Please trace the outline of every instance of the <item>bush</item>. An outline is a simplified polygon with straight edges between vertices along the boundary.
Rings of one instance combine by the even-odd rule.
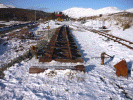
[[[123,27],[123,31],[126,29],[130,28],[130,25],[128,24],[124,24]]]

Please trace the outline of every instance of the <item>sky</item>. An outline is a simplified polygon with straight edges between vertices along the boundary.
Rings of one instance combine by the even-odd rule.
[[[116,7],[120,10],[126,10],[132,8],[133,8],[133,0],[0,0],[0,3],[7,5],[13,5],[18,8],[31,9],[39,9],[44,11],[51,12],[61,11],[74,7],[90,8],[97,10],[95,9],[98,9],[106,7]]]

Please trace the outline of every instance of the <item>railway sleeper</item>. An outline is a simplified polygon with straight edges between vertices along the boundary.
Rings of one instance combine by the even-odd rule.
[[[70,58],[70,55],[68,54],[53,54],[52,58],[54,59],[55,58],[68,59]]]
[[[47,52],[52,52],[52,48],[47,49],[49,48],[45,49],[44,48],[44,53]]]
[[[74,40],[73,41],[69,41],[69,44],[73,45],[77,45],[76,44]]]
[[[74,55],[79,55],[81,58],[81,53],[79,52],[71,52],[73,56]]]
[[[66,40],[66,37],[62,38],[57,38],[57,41],[62,41]]]
[[[77,45],[75,45],[69,44],[71,48],[74,48],[72,47],[77,48]]]
[[[65,57],[65,59],[61,57],[62,58],[57,57],[59,58],[54,59],[55,61],[64,62],[71,62],[72,63],[83,62],[83,59],[82,58],[72,59],[66,59]]]
[[[57,55],[61,55],[59,54],[64,55],[69,55],[69,51],[65,52],[58,52],[54,51],[53,54]]]
[[[55,61],[64,62],[72,62],[72,60],[70,59],[66,59],[65,57],[65,59],[61,57],[60,59],[59,57],[55,59]]]
[[[72,59],[76,59],[82,56],[78,54],[74,54],[76,55],[72,55]]]
[[[55,45],[56,48],[59,48],[66,47],[67,49],[67,45]]]
[[[67,44],[67,41],[59,41],[54,44],[64,45]]]
[[[39,60],[39,62],[51,62],[52,60],[52,58],[48,57],[40,57]]]
[[[58,54],[62,53],[63,54],[69,53],[69,50],[67,49],[55,49],[53,53]]]
[[[67,44],[67,42],[65,41],[56,41],[57,45],[58,43],[63,44]]]
[[[80,50],[76,49],[71,48],[71,52],[80,52],[78,51]]]
[[[81,53],[77,50],[75,51],[71,51],[72,54],[79,54]]]
[[[75,46],[69,48],[73,49],[77,49],[77,47]]]

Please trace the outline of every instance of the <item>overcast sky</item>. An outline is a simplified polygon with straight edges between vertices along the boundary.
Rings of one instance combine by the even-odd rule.
[[[98,9],[106,7],[116,7],[121,10],[125,10],[128,9],[133,8],[133,0],[0,0],[0,3],[7,5],[13,5],[18,8],[30,8],[39,9],[50,12],[61,11],[68,9],[68,8],[77,7],[87,8]],[[49,9],[44,9],[44,8],[48,8]]]

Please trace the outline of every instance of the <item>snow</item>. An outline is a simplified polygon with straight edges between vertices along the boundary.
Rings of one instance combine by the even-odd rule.
[[[91,8],[84,8],[72,7],[74,8],[70,8],[61,12],[65,13],[63,14],[70,16],[68,17],[77,18],[84,17],[95,16],[99,16],[101,14],[105,15],[106,14],[110,14],[114,13],[123,12],[124,10],[120,10],[116,7],[107,7],[95,10]],[[133,9],[129,9],[127,10],[126,11],[132,12],[133,10]]]
[[[107,27],[108,28],[106,29],[111,31],[107,34],[111,34],[115,36],[119,37],[123,39],[128,40],[132,42],[133,42],[133,39],[130,37],[133,37],[133,33],[132,29],[133,31],[133,26],[132,26],[129,28],[123,31],[123,27],[121,27],[121,24],[117,25],[115,24],[118,22],[114,21],[108,21],[108,20],[103,22],[102,20],[87,20],[87,22],[86,23],[82,25],[83,24],[77,23],[81,26],[83,26],[93,28],[99,30],[101,30],[98,28],[103,26],[103,25]]]
[[[2,4],[0,4],[0,8],[8,8],[6,5]]]
[[[94,10],[90,8],[86,9],[87,8],[79,8],[75,7],[73,8],[72,8],[62,11],[64,14],[69,15],[69,17],[75,17],[73,18],[77,17],[75,18],[82,17],[87,15],[91,15],[89,16],[94,15],[92,13],[96,10]]]
[[[28,51],[31,45],[36,45],[38,40],[31,40],[27,39],[24,41],[20,39],[14,38],[10,40],[7,41],[7,37],[4,38],[5,41],[2,43],[0,43],[0,67],[1,67],[6,64],[8,63],[15,58],[20,56],[22,55],[27,51]],[[32,31],[34,35],[36,31],[45,31],[44,33],[40,35],[36,35],[36,37],[41,37],[47,34],[47,30],[46,32],[47,29],[42,29],[45,28],[48,26],[48,23],[44,24],[45,23],[41,23],[38,27],[33,30],[29,30],[31,33]],[[61,25],[55,25],[55,22],[54,21],[50,21],[49,24],[50,25],[50,29],[56,28],[60,26]],[[14,21],[11,21],[7,24],[10,25],[12,23],[18,23],[18,21],[12,22]],[[19,49],[24,49],[21,51],[21,50],[19,52],[15,52],[16,50],[20,50]],[[7,43],[4,47],[3,44],[5,43],[7,42]],[[15,30],[15,31],[19,31],[17,30],[19,29]],[[7,34],[7,35],[11,32],[5,34]]]
[[[0,8],[16,8],[12,5],[8,5],[0,4]]]
[[[43,31],[43,29],[48,27],[49,24],[50,28],[51,29],[59,27],[59,25],[55,25],[55,21],[50,20],[48,25],[48,20],[46,24],[40,24],[40,26],[39,26],[37,31]]]
[[[79,27],[83,26],[89,28],[90,22],[81,25],[80,22],[73,22],[69,21],[70,22],[59,22],[63,25],[65,24],[72,28],[71,31],[81,55],[84,59],[84,63],[63,63],[57,62],[53,60],[52,62],[48,63],[39,63],[34,57],[30,60],[22,61],[21,63],[17,63],[4,72],[5,74],[5,78],[0,80],[0,99],[3,100],[19,99],[26,100],[52,100],[50,99],[59,100],[95,100],[95,99],[102,100],[106,100],[110,99],[117,100],[128,100],[125,95],[124,92],[131,98],[133,98],[133,50],[129,49],[128,48],[110,40],[109,41],[104,37],[93,33],[83,29],[72,26],[75,25]],[[124,58],[126,60],[128,67],[131,71],[131,73],[127,79],[123,77],[117,77],[115,73],[115,69],[113,66]],[[131,41],[133,37],[131,31],[133,29],[132,27],[124,31],[117,29],[113,23],[110,28],[111,32],[110,34],[121,36],[118,34],[122,33],[121,37]],[[85,73],[73,71],[69,69],[65,70],[54,70],[54,67],[59,66],[70,66],[79,65],[82,64],[85,66]],[[38,66],[42,67],[46,66],[52,68],[42,73],[36,74],[29,74],[29,68],[33,66]],[[105,58],[105,65],[101,65],[101,59],[92,57],[100,57],[100,56],[103,51],[112,56],[114,55],[114,59]],[[54,24],[54,21],[50,21],[49,27],[55,28],[59,26]],[[38,30],[42,30],[43,27],[47,27],[48,23],[43,25],[43,23],[38,26]],[[96,22],[95,20],[92,27],[98,30]],[[105,22],[105,24],[109,25],[109,22]],[[127,34],[125,38],[125,34]]]
[[[133,8],[129,9],[125,11],[129,12],[133,13]]]
[[[9,8],[16,8],[12,5],[5,5]]]
[[[116,7],[107,7],[105,8],[104,8],[96,10],[96,13],[97,15],[102,14],[109,14],[121,12],[121,10],[120,10]]]
[[[0,24],[4,24],[9,26],[14,24],[25,23],[27,22],[19,21],[10,21],[8,22],[4,21],[0,21]]]

